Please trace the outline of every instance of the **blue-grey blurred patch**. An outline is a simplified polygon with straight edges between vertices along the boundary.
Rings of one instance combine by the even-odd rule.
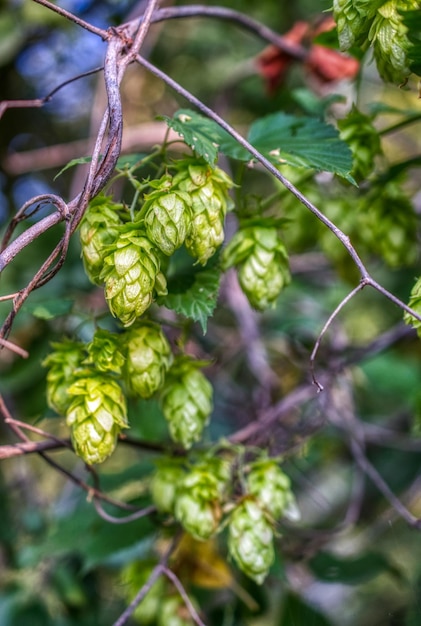
[[[33,175],[26,175],[18,178],[13,185],[12,190],[12,196],[16,211],[29,199],[36,196],[49,193],[52,194],[56,191],[44,181],[44,180]],[[35,215],[29,218],[29,221],[33,222],[37,221],[46,215],[51,212],[51,205],[45,205],[40,208]]]

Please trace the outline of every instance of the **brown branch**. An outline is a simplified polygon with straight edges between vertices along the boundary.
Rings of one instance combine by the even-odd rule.
[[[11,445],[4,445],[0,446],[0,460],[7,459],[19,456],[23,456],[29,454],[43,452],[49,450],[60,449],[64,448],[64,444],[53,440],[46,440],[48,441],[32,442],[24,442]],[[70,446],[70,439],[68,443]]]
[[[72,13],[52,3],[47,0],[32,0],[41,5],[65,18],[70,21],[95,34],[99,36],[104,40],[108,39],[109,35],[108,31],[101,29],[96,27],[76,16]]]

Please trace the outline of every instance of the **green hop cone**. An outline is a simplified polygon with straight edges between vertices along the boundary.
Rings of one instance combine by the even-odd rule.
[[[192,469],[184,478],[178,487],[175,503],[175,516],[187,532],[192,535],[195,539],[202,540],[207,540],[217,531],[222,512],[219,500],[219,487],[218,480],[212,473],[201,467],[197,467]]]
[[[128,427],[127,418],[126,402],[120,387],[116,381],[105,374],[93,373],[77,380],[69,387],[68,392],[73,399],[67,411],[66,421],[71,430],[71,435],[74,448],[77,454],[88,464],[101,463],[113,453],[117,443],[117,438],[122,428]]]
[[[412,289],[408,305],[410,307],[417,313],[421,315],[421,277],[417,279],[417,281]],[[410,325],[417,330],[418,336],[421,336],[421,321],[417,320],[414,316],[409,313],[405,311],[404,314],[404,320],[406,324]]]
[[[176,596],[172,595],[163,599],[160,610],[158,615],[157,626],[195,626],[196,622],[191,617],[189,610],[180,596]]]
[[[182,245],[191,227],[191,197],[186,193],[172,186],[171,177],[166,176],[157,182],[158,188],[151,193],[145,196],[145,202],[142,208],[147,236],[165,255],[170,256]]]
[[[210,383],[199,369],[204,364],[186,356],[177,356],[167,375],[166,380],[160,396],[160,402],[162,410],[167,421],[171,437],[176,443],[180,443],[186,449],[190,448],[192,444],[200,439],[204,428],[207,424],[212,410],[212,400],[213,390]]]
[[[234,265],[238,270],[238,276],[241,287],[253,308],[262,311],[274,305],[277,298],[285,286],[289,284],[290,278],[288,256],[285,246],[279,238],[275,227],[257,225],[239,229],[222,254],[222,266],[225,270]]]
[[[274,560],[273,530],[263,510],[254,499],[246,498],[233,510],[229,523],[229,532],[228,545],[229,553],[243,572],[257,583],[262,584],[267,575]]]
[[[117,374],[121,374],[122,369],[125,359],[121,349],[121,335],[116,334],[104,329],[98,329],[95,334],[92,341],[87,345],[87,349],[89,356],[88,363],[94,365],[96,369],[102,372],[113,372]]]
[[[151,478],[150,489],[153,501],[158,510],[162,513],[169,513],[173,515],[176,498],[176,494],[179,486],[186,474],[184,466],[184,461],[170,458],[166,458],[159,461],[157,468]]]
[[[118,229],[122,222],[118,214],[118,211],[122,205],[118,205],[112,202],[111,198],[100,195],[90,203],[80,225],[80,237],[83,261],[86,273],[90,280],[95,284],[101,284],[100,274],[103,268],[104,257],[107,253],[108,246],[113,243],[118,233]]]
[[[174,185],[178,184],[179,188],[190,195],[192,203],[192,220],[190,232],[187,236],[185,243],[187,251],[201,264],[205,265],[224,241],[224,221],[229,201],[228,191],[233,185],[231,179],[219,168],[212,168],[207,164],[194,159],[186,159],[178,164],[179,173],[174,177]]]
[[[256,500],[275,520],[283,516],[295,520],[299,519],[299,512],[293,495],[291,489],[290,479],[279,467],[275,461],[267,460],[261,460],[253,463],[247,478],[247,490],[249,494],[254,496]]]
[[[170,346],[160,326],[151,322],[146,322],[131,329],[125,334],[126,360],[124,374],[125,380],[131,392],[145,399],[149,398],[159,389],[163,386],[166,373],[171,365],[172,355]]]
[[[368,33],[377,9],[385,0],[333,0],[333,15],[337,25],[339,42],[341,50],[345,51],[350,49],[355,44],[366,48]]]
[[[165,592],[165,579],[161,576],[156,580],[140,603],[137,606],[133,613],[134,620],[143,625],[155,624],[160,611]],[[121,576],[124,592],[128,602],[132,601],[139,591],[148,581],[156,563],[147,562],[137,562],[129,563],[122,571]]]
[[[155,294],[166,295],[166,279],[160,270],[161,264],[160,252],[149,240],[142,231],[130,224],[119,229],[119,234],[104,259],[104,266],[100,276],[105,282],[105,296],[112,314],[120,319],[124,326],[129,326],[148,309],[152,302]]]
[[[384,3],[378,8],[370,29],[368,37],[374,50],[374,56],[379,73],[383,80],[400,84],[406,80],[410,74],[409,63],[407,56],[408,50],[411,45],[407,36],[408,28],[404,25],[402,12],[413,9],[420,9],[418,0],[390,0]]]
[[[65,415],[72,399],[67,390],[77,378],[80,373],[83,369],[83,363],[86,356],[85,347],[82,343],[69,340],[65,340],[60,343],[53,343],[54,352],[48,355],[43,362],[44,366],[49,368],[47,375],[47,404],[60,415]]]
[[[370,117],[362,114],[354,105],[352,109],[344,119],[338,121],[338,125],[341,139],[346,142],[352,151],[353,159],[353,167],[351,174],[355,179],[360,180],[364,179],[373,172],[375,157],[381,153],[381,144],[379,134],[373,125]]]

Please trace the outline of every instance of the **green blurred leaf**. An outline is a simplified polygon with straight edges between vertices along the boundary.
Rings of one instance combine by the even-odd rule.
[[[73,300],[61,299],[49,299],[41,302],[33,303],[29,303],[24,306],[24,310],[30,313],[40,319],[49,320],[69,313],[72,309],[74,302]]]
[[[319,611],[305,603],[295,594],[289,594],[283,603],[281,617],[278,626],[332,626],[330,621]]]
[[[352,558],[342,558],[326,552],[319,552],[309,563],[310,568],[317,578],[329,582],[339,582],[351,585],[355,585],[360,584],[377,576],[383,573],[389,573],[400,581],[402,580],[403,574],[393,563],[383,555],[379,553],[367,552],[363,555]]]
[[[221,274],[219,269],[214,267],[177,274],[168,280],[168,295],[158,298],[158,304],[166,307],[193,320],[200,323],[204,334],[206,333],[207,327],[207,319],[212,315],[216,305],[219,291],[220,276]]]
[[[92,157],[78,157],[80,158],[73,159],[66,164],[56,175],[53,180],[55,181],[58,177],[62,175],[66,170],[77,165],[90,163],[92,161]]]
[[[412,45],[409,48],[407,54],[410,61],[410,69],[419,76],[421,75],[421,13],[419,9],[408,11],[402,11],[403,21],[404,25],[408,28],[407,36]]]

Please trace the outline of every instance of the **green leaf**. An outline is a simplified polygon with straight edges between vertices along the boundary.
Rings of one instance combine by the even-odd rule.
[[[408,29],[407,37],[411,43],[411,45],[408,50],[407,55],[410,62],[410,70],[419,76],[421,75],[421,14],[419,9],[408,11],[401,11],[403,18],[403,23]]]
[[[217,301],[221,271],[217,268],[213,267],[182,273],[181,272],[168,280],[168,295],[158,298],[158,304],[166,307],[195,321],[200,323],[204,334],[206,333],[207,327],[207,319],[213,314]]]
[[[360,556],[349,558],[342,558],[326,552],[320,552],[308,563],[314,574],[321,580],[332,582],[339,582],[351,585],[359,584],[371,579],[383,573],[389,573],[399,580],[402,580],[403,573],[381,553],[368,552]]]
[[[53,319],[60,316],[68,314],[71,310],[74,304],[73,300],[63,299],[51,299],[40,302],[26,304],[23,309],[38,318],[46,320]]]
[[[281,618],[277,626],[331,626],[331,622],[320,612],[304,602],[295,594],[288,594],[286,600],[283,604]]]
[[[197,155],[203,157],[207,163],[211,165],[215,164],[218,156],[218,150],[220,142],[224,132],[216,123],[208,118],[188,109],[180,109],[175,113],[173,118],[163,117],[169,127],[181,135],[186,143],[194,150]]]
[[[331,125],[317,118],[309,117],[301,117],[279,113],[275,113],[253,123],[250,129],[248,139],[250,143],[277,166],[284,164],[305,167],[322,171],[328,171],[339,175],[354,183],[350,173],[353,164],[351,151],[345,142],[340,139],[338,131]]]
[[[54,178],[53,180],[55,180],[60,176],[68,169],[77,165],[89,163],[92,161],[92,157],[78,157],[80,158],[73,159],[66,164],[59,172]]]

